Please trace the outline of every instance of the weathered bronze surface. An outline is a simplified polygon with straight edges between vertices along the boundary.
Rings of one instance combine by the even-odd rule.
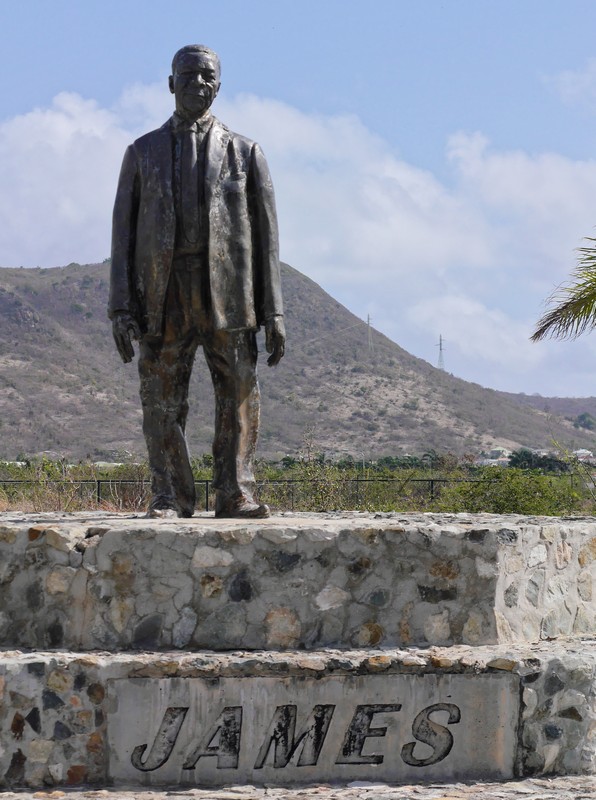
[[[175,98],[175,113],[162,127],[139,138],[125,152],[114,207],[109,311],[115,342],[123,362],[130,362],[134,355],[132,339],[139,340],[139,370],[144,432],[152,475],[152,498],[147,515],[192,517],[195,506],[195,490],[185,435],[189,382],[197,346],[202,346],[214,387],[216,412],[213,451],[217,517],[265,517],[270,509],[255,500],[254,459],[259,423],[256,332],[264,325],[269,367],[277,364],[284,355],[285,337],[280,281],[278,235],[273,187],[266,162],[259,145],[231,131],[209,111],[221,84],[219,56],[202,45],[189,45],[178,51],[173,58],[169,87]]]

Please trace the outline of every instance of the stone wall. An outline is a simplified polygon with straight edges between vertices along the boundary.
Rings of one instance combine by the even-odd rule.
[[[363,781],[419,782],[490,779],[596,771],[596,521],[485,515],[295,514],[251,522],[221,521],[203,515],[189,520],[147,520],[133,515],[91,514],[0,515],[0,711],[0,787],[93,784],[177,785],[280,784]]]
[[[595,614],[596,521],[485,515],[352,514],[292,515],[246,524],[205,518],[155,522],[124,515],[4,515],[0,522],[0,640],[8,647],[92,649],[169,648],[200,649],[268,649],[470,644],[536,640],[593,633]]]
[[[484,697],[503,690],[512,706],[503,728],[487,746],[483,738],[485,721],[467,712],[447,726],[453,740],[453,754],[434,765],[416,764],[408,780],[445,780],[486,777],[596,771],[596,697],[596,641],[527,645],[388,650],[379,652],[327,650],[309,653],[195,654],[172,652],[157,654],[85,654],[4,652],[0,658],[0,787],[90,783],[107,785],[130,760],[136,749],[152,743],[161,720],[158,685],[136,721],[117,706],[126,693],[118,687],[130,680],[147,684],[191,680],[214,686],[229,679],[274,679],[295,688],[305,707],[297,709],[301,716],[320,700],[318,693],[327,679],[352,681],[365,688],[368,677],[420,681],[456,682],[467,677],[472,693],[481,691]],[[398,782],[407,771],[402,759],[394,759],[393,749],[384,760],[352,766],[335,762],[334,779],[384,780],[388,774]],[[295,757],[292,764],[271,765],[266,782],[283,784],[300,782],[301,770]],[[395,716],[395,733],[402,756],[409,741],[416,742],[412,714],[399,714]],[[218,757],[213,751],[181,783],[205,785],[209,767]],[[168,774],[168,761],[150,772],[138,772],[140,783],[159,786]],[[366,731],[364,752],[386,752],[384,733],[374,733],[371,725]],[[235,782],[235,766],[223,770],[223,783]],[[411,754],[420,761],[426,753],[425,745],[417,744]],[[257,770],[250,774],[250,782],[261,783],[263,775]],[[438,691],[436,701],[461,702]],[[390,700],[406,704],[407,697],[396,694]],[[342,743],[333,741],[330,752],[334,756]],[[359,703],[368,701],[365,689],[360,689]],[[482,748],[494,748],[488,762]],[[190,727],[199,737],[201,725]],[[509,755],[497,752],[501,746]]]

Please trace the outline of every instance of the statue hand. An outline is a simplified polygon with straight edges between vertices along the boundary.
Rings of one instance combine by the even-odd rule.
[[[266,321],[265,329],[266,339],[266,351],[270,354],[267,363],[269,367],[277,365],[283,356],[285,351],[285,328],[282,316],[275,316]]]
[[[112,330],[115,343],[121,358],[124,363],[129,363],[134,356],[134,351],[132,343],[132,339],[140,340],[141,336],[141,332],[137,321],[127,312],[116,312],[112,321]]]

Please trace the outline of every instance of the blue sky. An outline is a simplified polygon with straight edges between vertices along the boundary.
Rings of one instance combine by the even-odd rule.
[[[596,4],[579,0],[540,2],[533,0],[372,0],[368,4],[351,0],[175,2],[34,0],[19,3],[3,1],[0,14],[0,266],[47,266],[101,260],[108,255],[111,204],[123,149],[132,138],[164,121],[172,107],[166,84],[172,53],[183,44],[200,41],[218,50],[223,63],[222,90],[213,110],[227,123],[264,145],[277,189],[283,258],[310,276],[362,318],[370,313],[374,325],[414,354],[435,363],[439,333],[446,339],[445,364],[456,375],[494,388],[559,395],[596,394],[596,346],[593,336],[570,343],[529,344],[528,339],[543,301],[574,267],[574,250],[596,225]]]

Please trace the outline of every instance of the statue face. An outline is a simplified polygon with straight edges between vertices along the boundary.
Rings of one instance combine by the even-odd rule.
[[[174,73],[169,79],[170,91],[175,95],[176,105],[176,111],[183,117],[189,119],[196,119],[204,114],[212,104],[218,92],[220,86],[218,65],[207,53],[187,53],[178,60]]]

